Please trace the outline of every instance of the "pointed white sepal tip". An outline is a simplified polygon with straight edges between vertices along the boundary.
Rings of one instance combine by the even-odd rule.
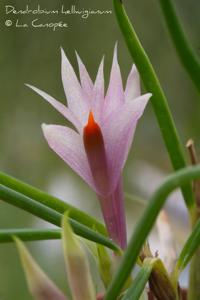
[[[62,221],[62,236],[63,246],[67,272],[73,298],[77,300],[95,300],[96,298],[95,294],[95,290],[92,279],[87,258],[80,244],[78,239],[74,233],[69,222],[68,212],[64,214]]]
[[[45,123],[42,123],[41,126],[44,136],[46,137],[46,134],[48,134],[48,131],[50,127],[51,126]]]
[[[77,61],[80,61],[82,64],[82,61],[77,51],[78,50],[75,50],[75,54],[77,58]]]
[[[46,123],[42,123],[41,126],[42,129],[44,130],[48,125]]]
[[[43,94],[43,92],[39,90],[39,89],[34,86],[29,84],[25,84],[25,86],[26,86],[38,94],[41,95],[42,92]]]
[[[24,85],[29,88],[33,90],[35,90],[37,89],[33,86],[27,83],[24,84]]]
[[[70,62],[69,61],[67,57],[63,48],[61,46],[61,55],[62,61]]]
[[[64,49],[61,47],[60,46],[61,55],[65,54]]]
[[[21,261],[26,277],[29,289],[32,295],[35,300],[53,300],[55,299],[60,300],[67,300],[67,299],[63,293],[44,272],[37,263],[27,249],[22,241],[16,237],[13,237],[14,240],[16,244]]]
[[[102,57],[100,64],[100,68],[102,66],[103,69],[104,67],[105,57],[105,53]]]
[[[118,53],[118,41],[116,41],[114,48],[114,58],[117,59]]]

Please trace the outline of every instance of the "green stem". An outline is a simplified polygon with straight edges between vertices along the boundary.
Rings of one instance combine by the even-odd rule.
[[[3,243],[14,242],[13,237],[13,236],[17,236],[19,238],[24,241],[34,241],[45,240],[60,239],[61,237],[61,230],[59,229],[47,229],[43,230],[39,229],[1,229],[0,232],[0,243]]]
[[[189,284],[188,295],[188,300],[200,299],[200,246],[199,246],[191,261],[190,268]]]
[[[182,63],[199,92],[200,92],[200,61],[198,57],[191,46],[183,30],[179,19],[177,15],[173,4],[171,0],[159,0],[166,23],[170,34],[177,52],[180,59]]]
[[[188,300],[199,299],[200,299],[200,244],[199,242],[199,247],[197,248],[195,253],[193,257],[192,258],[190,266],[189,282],[188,295]],[[198,225],[200,221],[200,209],[198,201],[197,204],[193,220],[193,229],[195,229]]]
[[[113,0],[116,15],[120,27],[129,50],[131,55],[134,60],[137,67],[140,73],[142,79],[148,92],[151,92],[152,94],[151,100],[156,117],[167,149],[173,166],[175,170],[177,170],[185,167],[186,163],[184,158],[183,151],[176,128],[165,96],[155,72],[151,63],[141,44],[127,15],[123,5],[120,0]],[[192,209],[194,205],[194,201],[192,189],[191,184],[189,184],[182,186],[182,192],[188,209]]]
[[[69,212],[70,218],[76,220],[85,225],[91,228],[95,228],[97,231],[106,236],[107,236],[107,234],[104,225],[99,222],[94,218],[85,213],[69,204],[59,199],[40,190],[15,178],[8,175],[2,172],[0,172],[0,184],[1,184],[21,193],[48,207],[49,207],[60,213],[64,213],[67,209]]]
[[[195,252],[198,248],[200,244],[200,218],[194,227],[183,248],[177,260],[176,264],[174,268],[174,272],[177,278],[180,274],[185,268],[191,259]]]
[[[189,42],[183,30],[179,19],[177,15],[173,4],[171,0],[160,0],[160,3],[165,20],[170,34],[179,57],[182,63],[189,75],[197,89],[200,93],[200,60],[194,51]],[[190,273],[189,288],[188,299],[191,300],[196,299],[200,299],[200,271],[199,273],[200,267],[200,247],[194,255],[190,267]]]
[[[145,210],[143,215],[138,223],[132,236],[126,251],[123,257],[120,265],[108,289],[104,300],[115,300],[119,294],[126,280],[130,274],[132,269],[136,262],[141,249],[154,224],[157,217],[168,196],[174,189],[195,179],[200,178],[200,169],[199,165],[194,167],[189,167],[182,169],[167,177],[163,184],[159,187],[150,199],[149,204]]]
[[[54,210],[26,196],[7,187],[0,184],[0,199],[8,203],[24,210],[46,221],[59,227],[61,226],[62,214],[57,212]],[[99,243],[108,247],[114,250],[118,250],[118,247],[110,240],[101,234],[80,223],[76,220],[70,219],[70,223],[75,233],[80,236],[95,242]]]
[[[190,266],[190,279],[189,286],[188,299],[191,300],[196,299],[200,299],[200,271],[199,273],[200,267],[200,220],[199,218],[193,229],[180,254],[173,271],[172,276],[175,285],[177,282],[177,280],[180,274],[184,269],[192,258],[192,260]]]

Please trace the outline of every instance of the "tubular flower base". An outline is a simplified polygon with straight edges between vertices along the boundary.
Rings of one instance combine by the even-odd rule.
[[[68,108],[44,92],[32,86],[27,85],[40,95],[59,111],[67,120],[71,122],[75,129],[70,128],[58,125],[42,125],[44,135],[50,147],[77,173],[81,176],[96,193],[100,203],[107,228],[110,237],[122,248],[126,248],[126,231],[121,174],[130,149],[138,119],[140,118],[151,95],[149,93],[141,96],[139,78],[135,65],[134,64],[127,80],[125,91],[123,89],[121,74],[117,58],[117,47],[115,47],[113,61],[108,89],[106,95],[104,95],[104,79],[103,68],[104,60],[102,59],[95,82],[93,83],[84,65],[77,54],[80,77],[80,83],[70,63],[62,50],[62,80],[68,104]]]

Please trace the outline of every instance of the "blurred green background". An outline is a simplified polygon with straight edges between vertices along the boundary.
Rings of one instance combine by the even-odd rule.
[[[89,72],[94,80],[102,55],[105,54],[105,77],[108,82],[114,44],[117,40],[119,44],[119,61],[121,66],[124,83],[132,62],[121,35],[114,15],[94,16],[84,19],[79,16],[49,15],[43,16],[5,14],[5,5],[13,5],[18,10],[25,9],[26,5],[33,9],[38,5],[49,10],[59,9],[64,4],[66,8],[75,5],[80,9],[95,9],[108,10],[112,9],[112,1],[104,0],[67,0],[63,1],[53,0],[1,0],[0,7],[0,96],[0,131],[1,135],[0,158],[0,165],[2,170],[31,184],[53,193],[95,215],[100,216],[97,202],[94,195],[83,181],[75,174],[49,149],[41,131],[41,122],[50,123],[65,124],[65,120],[45,101],[26,87],[23,83],[30,83],[40,88],[64,103],[65,99],[60,73],[60,47],[62,46],[77,71],[75,53],[76,49],[86,65]],[[190,136],[195,140],[198,151],[200,144],[200,134],[199,130],[200,104],[199,97],[185,71],[180,64],[165,27],[164,21],[159,7],[159,1],[153,0],[125,0],[125,5],[137,32],[156,70],[168,98],[179,131],[184,144]],[[130,193],[144,194],[137,184],[137,168],[134,168],[136,162],[141,161],[148,165],[152,165],[161,172],[171,172],[171,167],[150,103],[136,131],[134,142],[124,173],[124,182],[126,190]],[[0,245],[0,299],[9,300],[25,300],[31,299],[27,291],[25,280],[14,244]],[[63,262],[60,243],[47,242],[29,243],[31,251],[44,268],[60,287],[66,290]],[[200,20],[199,16],[200,8],[200,2],[195,0],[175,0],[176,6],[190,40],[196,52],[200,54]],[[30,215],[0,202],[0,228],[48,226]],[[44,23],[61,21],[69,23],[69,29],[58,29],[54,32],[50,29],[39,29],[6,27],[4,23],[7,19],[26,23],[37,17]],[[143,211],[139,204],[127,203],[131,220]]]

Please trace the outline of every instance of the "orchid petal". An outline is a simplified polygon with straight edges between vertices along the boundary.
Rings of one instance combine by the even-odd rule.
[[[61,49],[62,59],[62,80],[64,89],[68,104],[69,109],[70,109],[81,123],[83,126],[86,122],[87,118],[89,109],[88,104],[84,96],[84,93],[81,87],[73,68],[66,56],[63,50],[64,49]]]
[[[45,99],[48,102],[59,112],[70,122],[80,131],[81,129],[81,125],[80,123],[74,114],[64,105],[60,102],[55,99],[51,96],[49,95],[45,92],[31,85],[27,84],[25,85],[30,88]]]
[[[111,193],[115,188],[120,176],[120,174],[128,155],[132,141],[137,122],[143,113],[145,107],[151,95],[152,94],[146,94],[137,98],[133,102],[125,103],[112,113],[103,124],[102,129],[104,140],[109,171],[111,180],[110,189]]]
[[[137,70],[135,65],[133,63],[133,65],[128,77],[125,90],[125,101],[133,101],[133,99],[139,97],[141,93],[140,84],[139,74]]]
[[[134,102],[135,102],[133,106],[134,106],[135,111],[136,113],[136,109],[138,113],[137,116],[137,121],[140,119],[148,102],[148,101],[152,95],[151,93],[147,93],[135,99]],[[134,121],[131,125],[130,123],[130,127],[127,133],[127,142],[126,146],[124,150],[124,160],[122,168],[123,168],[128,156],[132,143],[136,127]]]
[[[95,191],[96,189],[91,173],[87,158],[85,152],[83,142],[81,136],[73,130],[67,127],[58,125],[49,125],[43,124],[42,127],[44,135],[51,149],[57,153],[76,173],[78,173]]]
[[[85,66],[82,61],[77,52],[76,53],[77,59],[79,70],[81,85],[83,90],[86,95],[86,100],[90,103],[92,99],[93,83],[89,75]]]
[[[108,115],[114,109],[120,105],[124,102],[124,95],[123,86],[120,69],[118,62],[117,55],[117,43],[114,50],[114,53],[113,60],[110,78],[110,80],[107,93],[105,100],[105,105],[104,107],[106,115]]]
[[[92,110],[96,119],[98,123],[99,122],[101,121],[101,117],[104,101],[104,57],[103,57],[99,67],[95,82],[93,91],[93,95]]]

